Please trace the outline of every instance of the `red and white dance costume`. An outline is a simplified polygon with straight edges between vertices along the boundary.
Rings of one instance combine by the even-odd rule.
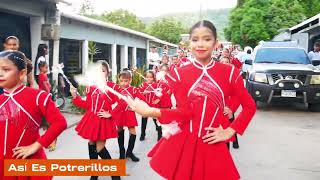
[[[121,101],[115,108],[116,109],[120,108],[122,110],[119,110],[117,114],[113,117],[116,121],[119,128],[118,135],[118,142],[120,155],[120,159],[131,158],[134,162],[138,162],[140,160],[133,153],[133,151],[136,139],[136,134],[132,134],[130,133],[127,150],[125,149],[124,144],[124,131],[123,127],[134,128],[139,125],[138,124],[135,112],[129,109],[129,107],[126,102]],[[139,89],[131,86],[127,87],[123,87],[120,92],[122,94],[133,99],[138,98],[144,101],[145,101],[145,97],[140,93]],[[123,107],[120,106],[125,106]]]
[[[161,90],[161,94],[162,94],[160,98],[160,103],[159,107],[162,108],[170,108],[172,107],[171,96],[171,91],[167,81],[165,80],[160,80],[159,82],[158,80],[159,87]]]
[[[121,87],[117,84],[111,81],[107,81],[107,86],[108,86],[117,91],[118,92],[122,91],[121,90]]]
[[[118,101],[118,97],[111,93],[107,91],[106,93],[101,92],[97,87],[91,86],[86,89],[86,99],[84,100],[79,96],[73,99],[73,103],[77,106],[86,110],[86,112],[82,118],[79,124],[77,125],[76,130],[80,136],[91,141],[104,140],[112,138],[117,138],[118,136],[116,123],[112,117],[107,119],[98,117],[98,113],[102,110],[111,112],[112,115],[117,114],[112,111],[112,105]]]
[[[140,85],[139,89],[140,93],[144,95],[145,97],[146,102],[149,106],[154,107],[159,107],[159,103],[155,104],[152,103],[159,99],[160,102],[160,98],[157,92],[160,92],[160,87],[159,83],[155,82],[151,83],[144,82],[144,83]]]
[[[135,112],[129,109],[129,106],[126,104],[128,103],[120,103],[114,108],[118,110],[119,106],[126,106],[121,108],[123,110],[119,110],[117,114],[116,113],[114,118],[116,122],[118,127],[133,127],[138,126],[138,122],[137,121]],[[133,99],[138,98],[144,101],[145,101],[145,97],[141,94],[138,88],[131,86],[128,87],[120,89],[120,93],[126,96],[128,96],[132,98]]]
[[[237,68],[241,70],[242,66],[242,64],[240,60],[235,57],[232,56],[230,59],[231,64],[232,64]]]
[[[211,61],[208,65],[204,66],[195,60],[193,63],[167,75],[167,79],[177,101],[177,109],[161,109],[161,117],[158,121],[162,124],[168,124],[174,121],[178,122],[182,131],[168,138],[162,138],[160,141],[149,154],[152,158],[150,162],[151,167],[160,175],[170,180],[210,180],[214,179],[229,180],[235,180],[240,178],[239,174],[225,143],[221,142],[210,145],[203,142],[202,137],[208,133],[205,129],[207,127],[218,127],[221,125],[224,129],[231,126],[238,134],[243,134],[254,114],[256,109],[255,103],[245,88],[239,70],[223,64]],[[230,96],[239,100],[242,107],[242,111],[236,119],[230,124],[228,117],[223,114],[224,108],[226,104],[225,100]]]
[[[191,64],[191,61],[186,57],[184,57],[180,59],[179,62],[178,68],[179,66],[180,68],[187,65]]]
[[[149,106],[154,107],[160,107],[160,101],[161,93],[160,84],[155,82],[151,83],[148,83],[146,82],[139,86],[140,93],[142,93],[145,97],[145,101]],[[143,141],[145,138],[145,134],[147,123],[147,121],[148,117],[142,117],[141,132],[140,140]],[[162,131],[161,126],[158,125],[156,119],[153,119],[154,123],[156,127],[156,130],[158,134],[158,139],[159,141],[162,136]],[[159,103],[155,104],[154,103],[155,101],[159,101]]]
[[[66,121],[55,104],[51,99],[51,95],[45,92],[24,86],[21,86],[12,93],[4,92],[4,94],[0,95],[0,129],[2,133],[0,135],[0,144],[2,144],[0,151],[1,162],[0,165],[0,179],[7,180],[41,180],[52,179],[52,177],[3,177],[3,159],[13,159],[13,148],[21,146],[28,146],[36,142],[40,143],[43,147],[47,147],[66,129],[67,125]],[[41,120],[44,116],[50,124],[50,127],[41,137],[39,132]],[[36,153],[28,157],[28,159],[46,159],[46,155],[44,149],[40,148]]]

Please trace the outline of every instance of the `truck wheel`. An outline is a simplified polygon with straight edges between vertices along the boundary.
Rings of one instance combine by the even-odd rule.
[[[320,104],[315,104],[309,103],[308,106],[308,110],[312,112],[320,112]]]

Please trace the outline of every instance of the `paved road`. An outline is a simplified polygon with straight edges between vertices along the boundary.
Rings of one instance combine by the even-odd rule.
[[[259,109],[254,119],[248,128],[244,136],[240,138],[240,149],[236,150],[232,149],[232,154],[241,174],[243,180],[320,180],[320,113],[314,113],[308,112],[300,105],[285,105],[273,104],[272,107],[263,107]],[[147,138],[145,142],[137,141],[135,151],[137,155],[141,160],[139,163],[127,162],[127,172],[131,175],[122,179],[128,180],[160,180],[162,178],[152,171],[148,165],[148,160],[146,154],[156,142],[156,133],[154,130],[154,124],[149,122],[147,132]],[[48,153],[49,158],[88,158],[86,141],[77,136],[73,128],[70,128],[59,138],[57,151]],[[107,147],[111,152],[112,157],[118,157],[118,149],[116,139],[107,142]],[[55,177],[55,180],[84,180],[89,179],[88,177]],[[99,178],[103,180],[112,179],[108,177]],[[71,116],[67,117],[76,119],[79,117]]]

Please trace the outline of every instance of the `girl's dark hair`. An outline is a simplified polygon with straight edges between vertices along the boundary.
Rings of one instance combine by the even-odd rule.
[[[42,56],[45,57],[46,53],[45,55],[46,52],[45,49],[48,49],[48,45],[46,44],[39,44],[38,46],[37,55],[35,60],[34,69],[36,69],[34,70],[39,69],[38,64],[38,58]],[[36,72],[35,70],[34,73],[35,78],[36,76]]]
[[[145,73],[145,77],[148,73],[152,74],[153,78],[153,79],[157,79],[156,78],[155,74],[153,70],[147,70]]]
[[[217,31],[215,26],[210,21],[206,20],[201,20],[203,21],[200,21],[193,25],[192,28],[191,27],[189,34],[191,39],[191,36],[193,32],[196,28],[205,27],[211,30],[212,32],[212,34],[215,40],[217,39]]]
[[[125,79],[131,79],[132,77],[132,73],[128,70],[123,70],[119,73],[118,78],[122,78],[121,77]]]
[[[19,51],[8,50],[0,52],[0,60],[3,59],[7,59],[13,62],[16,67],[17,67],[19,71],[23,70],[27,68],[26,58],[24,54],[21,52]]]
[[[8,36],[8,37],[4,39],[3,43],[6,43],[4,44],[8,43],[9,40],[12,39],[16,40],[18,43],[20,42],[18,38],[15,36]]]
[[[41,61],[39,64],[39,70],[42,66],[43,68],[46,64],[47,66],[47,62],[45,61]]]
[[[98,60],[97,63],[101,63],[101,65],[107,69],[109,75],[110,73],[110,68],[109,63],[105,60]]]

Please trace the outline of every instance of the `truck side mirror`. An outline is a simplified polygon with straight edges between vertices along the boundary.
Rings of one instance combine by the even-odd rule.
[[[253,63],[253,60],[249,59],[247,59],[246,61],[245,59],[245,64],[250,65],[254,64]]]

